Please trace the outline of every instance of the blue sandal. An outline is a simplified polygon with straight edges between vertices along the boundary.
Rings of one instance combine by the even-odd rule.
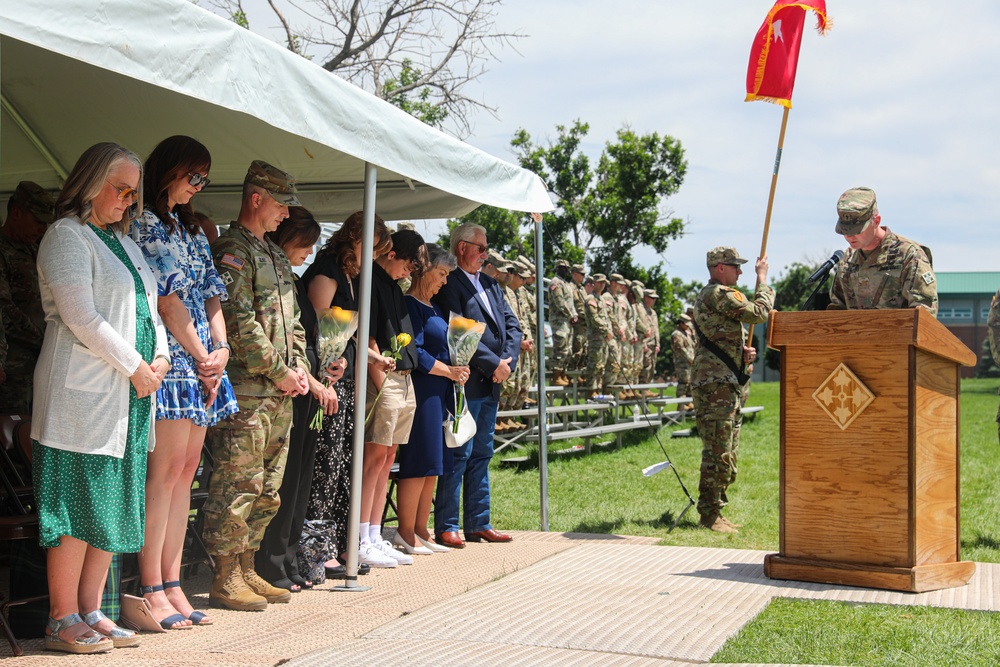
[[[194,610],[188,618],[192,623],[194,625],[205,625],[203,626],[213,625],[213,621],[202,611]],[[164,582],[162,588],[179,588],[180,584],[179,580],[173,581]]]
[[[72,613],[57,621],[49,616],[47,629],[50,633],[45,635],[45,649],[50,650],[76,654],[87,654],[108,652],[114,648],[114,644],[110,638],[92,629],[70,641],[63,640],[59,637],[59,633],[77,624],[85,624],[79,614]]]
[[[179,613],[175,613],[157,622],[165,630],[180,630],[189,628],[189,626],[172,627],[176,623],[189,620]],[[164,591],[164,584],[150,586],[140,586],[139,591],[142,596],[157,592]]]

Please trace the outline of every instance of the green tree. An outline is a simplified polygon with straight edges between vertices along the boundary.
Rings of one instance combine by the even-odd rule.
[[[816,282],[809,282],[808,278],[819,268],[820,263],[806,264],[799,262],[794,262],[783,270],[777,280],[771,281],[771,286],[776,290],[775,310],[784,311],[799,311],[817,286]],[[829,300],[828,296],[829,288],[829,280],[824,280],[810,303],[810,310],[824,309]],[[775,350],[766,350],[765,362],[767,367],[774,370],[780,369],[780,354]],[[758,345],[758,354],[762,346]]]

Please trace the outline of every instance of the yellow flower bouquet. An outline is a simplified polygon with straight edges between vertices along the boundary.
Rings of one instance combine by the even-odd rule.
[[[345,310],[335,306],[318,312],[318,326],[317,355],[321,369],[325,369],[342,356],[350,339],[355,334],[358,324],[358,312]],[[317,431],[321,430],[324,416],[322,406],[316,412],[310,424],[310,428]],[[324,379],[324,384],[329,385],[328,381]]]
[[[468,366],[485,331],[486,323],[463,317],[451,311],[448,322],[447,341],[452,366]],[[464,388],[460,385],[456,387],[455,406],[455,415],[462,415],[465,399]],[[454,433],[458,433],[459,419],[454,419],[452,427]]]

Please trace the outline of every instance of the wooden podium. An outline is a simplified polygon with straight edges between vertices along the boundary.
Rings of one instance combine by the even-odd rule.
[[[976,570],[973,562],[959,560],[959,366],[974,366],[977,357],[924,308],[899,310],[772,312],[768,330],[768,346],[781,351],[780,497],[780,553],[765,556],[765,574],[772,578],[919,592],[965,585]]]

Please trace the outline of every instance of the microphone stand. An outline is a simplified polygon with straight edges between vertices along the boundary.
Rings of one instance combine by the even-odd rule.
[[[816,285],[810,293],[806,300],[803,303],[798,310],[802,311],[813,310],[808,307],[815,297],[821,287],[825,286],[828,280],[830,272],[829,271],[819,280],[817,280]]]

